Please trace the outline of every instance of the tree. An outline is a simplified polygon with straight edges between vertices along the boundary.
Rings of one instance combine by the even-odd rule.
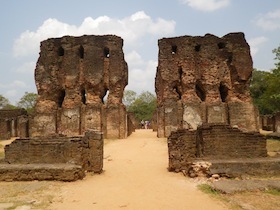
[[[17,104],[17,106],[21,108],[25,108],[29,113],[33,111],[36,101],[37,97],[37,94],[33,93],[24,92],[26,93],[24,95]]]
[[[253,71],[250,89],[254,104],[257,106],[261,114],[272,114],[276,112],[280,111],[280,87],[279,83],[280,79],[280,45],[278,48],[273,50],[273,53],[277,54],[276,55],[275,59],[277,62],[276,64],[275,62],[276,68],[269,72],[260,71],[256,70]]]
[[[128,112],[129,111],[134,113],[136,118],[139,122],[142,120],[151,120],[152,116],[156,109],[156,98],[153,94],[148,91],[141,93],[128,108]]]
[[[124,91],[123,102],[126,107],[129,107],[135,100],[137,95],[136,92],[135,92],[131,90],[126,90]]]
[[[278,69],[280,68],[280,46],[277,46],[279,47],[272,50],[274,51],[271,51],[275,54],[275,58],[273,58],[277,61],[276,62],[275,64]]]
[[[10,104],[9,100],[3,96],[1,94],[0,97],[0,109],[10,109],[14,108],[14,106]]]

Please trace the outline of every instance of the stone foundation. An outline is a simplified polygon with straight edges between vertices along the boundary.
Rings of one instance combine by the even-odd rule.
[[[101,174],[103,166],[103,137],[102,133],[89,131],[82,137],[71,137],[53,136],[23,139],[17,139],[10,144],[5,146],[5,156],[4,163],[0,165],[0,180],[12,179],[13,180],[30,180],[34,179],[41,180],[57,180],[72,181],[84,178],[86,170]]]
[[[280,175],[279,171],[280,165],[279,159],[271,159],[267,158],[266,139],[258,133],[254,132],[243,132],[240,130],[224,124],[204,124],[196,130],[188,130],[184,129],[172,132],[168,139],[169,166],[169,170],[178,172],[181,171],[188,173],[193,170],[192,168],[194,163],[198,161],[204,161],[211,164],[209,173],[219,172],[221,174],[236,174],[240,175],[245,174],[254,174],[266,175],[266,171],[270,169],[275,171],[272,171],[267,174],[276,174]],[[238,172],[238,167],[243,168]]]

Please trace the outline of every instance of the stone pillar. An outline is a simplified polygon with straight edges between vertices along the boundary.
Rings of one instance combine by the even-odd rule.
[[[244,102],[230,102],[228,103],[229,113],[230,118],[229,121],[230,125],[234,127],[238,127],[240,130],[248,132],[255,131],[255,132],[259,130],[258,129],[257,116],[255,116],[255,108],[253,104],[252,103]]]
[[[116,139],[120,138],[121,139],[126,137],[126,112],[125,107],[121,104],[111,104],[106,107],[106,129],[107,131],[106,138],[111,139]]]
[[[88,165],[86,168],[86,170],[95,172],[96,173],[101,173],[103,169],[103,160],[104,154],[103,147],[104,145],[103,134],[102,132],[94,131],[87,131],[84,138],[86,138],[89,143],[88,163]]]

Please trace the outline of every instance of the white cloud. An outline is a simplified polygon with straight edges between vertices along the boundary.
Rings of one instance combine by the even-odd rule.
[[[137,66],[141,66],[145,63],[144,62],[142,59],[141,55],[134,50],[133,51],[125,54],[125,60],[126,60],[129,65],[130,63],[129,67],[132,66],[136,67]]]
[[[140,11],[135,13],[128,17],[121,19],[114,19],[107,16],[101,16],[95,19],[88,17],[84,19],[80,26],[70,25],[51,18],[46,20],[36,31],[30,31],[28,30],[22,33],[18,39],[14,43],[13,51],[15,56],[18,57],[24,56],[33,55],[39,52],[39,43],[44,40],[48,38],[55,37],[60,37],[66,35],[81,36],[79,35],[90,34],[98,35],[107,34],[113,34],[123,37],[125,45],[133,45],[146,35],[159,36],[169,35],[174,33],[175,27],[175,21],[171,20],[165,20],[160,18],[153,20],[150,16],[146,15],[144,11]]]
[[[269,31],[273,31],[279,29],[280,29],[280,9],[279,9],[272,11],[262,15],[259,15],[254,21],[256,25],[264,30]]]
[[[152,93],[155,91],[154,84],[156,72],[157,62],[158,61],[150,60],[146,62],[142,61],[143,64],[141,68],[134,67],[132,63],[132,68],[130,68],[129,73],[129,83],[127,87],[125,88],[128,90],[132,90],[137,92],[140,93],[143,91],[148,91]]]
[[[1,84],[0,82],[0,88],[6,89],[15,88],[26,88],[27,86],[23,81],[15,80],[9,84]]]
[[[256,55],[259,50],[260,46],[264,43],[268,41],[268,39],[266,37],[262,36],[260,37],[256,37],[249,40],[248,39],[248,44],[249,42],[252,57],[254,57]]]
[[[209,11],[209,12],[213,11],[226,7],[230,4],[230,0],[181,0],[182,3],[187,5],[192,8],[195,9],[203,11]]]

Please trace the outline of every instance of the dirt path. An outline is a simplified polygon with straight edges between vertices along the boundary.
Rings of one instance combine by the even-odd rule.
[[[104,173],[100,175],[88,176],[83,180],[72,183],[66,183],[61,189],[60,197],[51,205],[51,209],[63,210],[62,209],[73,210],[84,209],[82,210],[96,209],[109,210],[116,209],[151,210],[158,209],[165,210],[176,209],[174,210],[197,209],[213,209],[217,210],[222,209],[227,209],[223,204],[210,198],[209,196],[197,190],[195,184],[190,181],[181,174],[167,172],[168,160],[166,139],[160,139],[156,138],[156,133],[149,130],[138,130],[127,139],[111,141],[105,145]]]

